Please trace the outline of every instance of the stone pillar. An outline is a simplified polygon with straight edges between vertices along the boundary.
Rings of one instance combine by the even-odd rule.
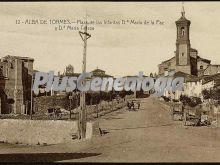
[[[22,61],[19,59],[15,59],[14,67],[15,71],[14,73],[15,79],[14,78],[15,83],[14,88],[14,113],[16,114],[20,114],[24,112],[24,106],[23,93],[22,76]]]
[[[31,94],[32,90],[32,84],[33,68],[33,64],[34,60],[32,59],[23,59],[24,65],[24,69],[26,70],[26,74],[24,75],[25,79],[24,77],[25,81],[24,79],[25,82],[22,82],[25,84],[25,88],[24,92],[25,98],[24,102],[27,101],[29,101],[30,105],[28,106],[27,111],[28,112],[30,113],[31,109],[31,101],[32,93]],[[33,107],[33,105],[32,103],[32,107]],[[34,109],[32,108],[32,110]]]

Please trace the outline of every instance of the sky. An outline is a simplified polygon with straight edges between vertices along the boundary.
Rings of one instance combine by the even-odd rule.
[[[128,75],[137,75],[139,71],[143,71],[146,76],[153,72],[158,72],[158,64],[174,56],[176,37],[176,28],[175,21],[179,19],[181,15],[182,2],[0,2],[0,58],[9,55],[29,57],[34,58],[34,69],[45,72],[53,71],[62,73],[67,65],[72,64],[75,72],[82,72],[83,43],[80,37],[78,30],[71,30],[55,31],[55,25],[47,24],[16,24],[16,20],[24,20],[28,19],[35,20],[46,20],[55,19],[53,20],[68,19],[72,21],[85,19],[86,9],[88,14],[87,20],[120,20],[124,19],[140,21],[147,20],[159,20],[165,23],[162,25],[136,25],[132,24],[120,25],[92,25],[96,29],[87,31],[91,36],[87,42],[87,72],[98,68],[106,71],[106,73],[116,77]],[[197,49],[200,56],[211,60],[213,64],[220,64],[220,45],[220,23],[219,19],[220,15],[220,2],[185,2],[184,6],[186,14],[186,18],[191,21],[190,32],[191,47]]]

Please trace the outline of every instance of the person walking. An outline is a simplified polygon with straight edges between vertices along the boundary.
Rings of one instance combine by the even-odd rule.
[[[130,111],[131,106],[129,102],[127,102],[127,106],[129,111]]]
[[[138,105],[138,109],[140,109],[140,102],[138,102],[137,105]]]
[[[134,105],[134,103],[132,99],[131,106],[132,108],[133,106],[133,110],[135,110]]]

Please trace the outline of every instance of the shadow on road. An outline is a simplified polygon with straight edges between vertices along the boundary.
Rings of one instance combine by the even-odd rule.
[[[122,119],[124,118],[116,117],[108,117],[103,119],[107,120],[118,119]]]
[[[115,128],[111,129],[111,128],[107,130],[121,130],[134,129],[144,129],[148,128],[159,127],[170,126],[174,125],[171,123],[169,124],[157,125],[151,126],[137,127],[133,127],[121,128],[117,128],[113,129]]]
[[[21,153],[15,153],[11,154],[0,154],[0,162],[52,162],[66,160],[77,159],[94,156],[100,155],[102,153],[25,153],[19,154]]]

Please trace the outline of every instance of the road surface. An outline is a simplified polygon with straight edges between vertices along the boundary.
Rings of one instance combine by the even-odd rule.
[[[109,133],[102,136],[95,137],[90,140],[75,141],[71,143],[46,146],[11,145],[9,144],[0,144],[0,161],[35,161],[86,162],[196,162],[211,162],[220,161],[220,128],[202,127],[187,127],[183,126],[181,121],[172,121],[169,111],[162,106],[157,99],[150,97],[149,98],[141,99],[141,109],[134,111],[130,111],[123,109],[114,112],[100,118],[99,120],[99,124],[102,129],[106,129]]]

